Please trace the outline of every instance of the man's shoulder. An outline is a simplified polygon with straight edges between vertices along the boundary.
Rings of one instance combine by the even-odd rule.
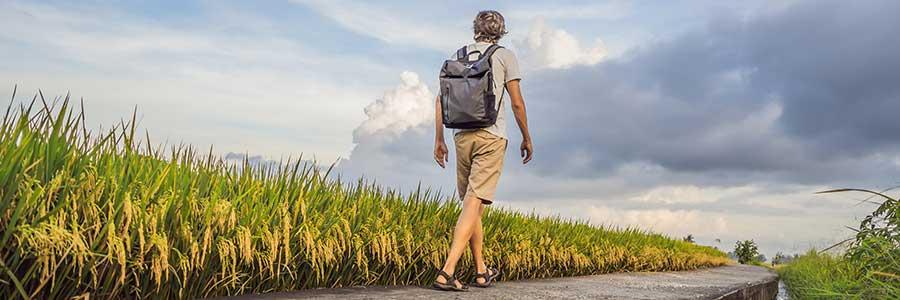
[[[494,57],[501,60],[505,61],[516,60],[516,57],[513,51],[506,47],[504,47],[497,49],[494,53]]]
[[[501,48],[498,49],[494,52],[497,54],[514,56],[514,52],[510,49],[506,47],[501,45]]]

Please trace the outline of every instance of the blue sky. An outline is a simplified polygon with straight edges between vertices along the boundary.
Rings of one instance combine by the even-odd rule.
[[[471,37],[471,19],[480,9],[496,9],[506,16],[510,33],[501,43],[515,52],[524,70],[523,88],[534,132],[537,154],[534,164],[522,167],[511,150],[496,203],[509,208],[590,220],[594,223],[643,227],[675,236],[694,235],[701,242],[729,250],[737,239],[756,239],[768,255],[825,246],[850,234],[845,228],[871,210],[847,195],[819,196],[811,193],[833,187],[889,188],[900,174],[900,131],[892,115],[900,102],[893,84],[900,76],[898,25],[889,12],[898,10],[895,1],[869,1],[853,5],[838,1],[509,1],[377,1],[10,1],[0,3],[0,83],[0,93],[9,95],[18,84],[19,101],[26,101],[40,89],[47,95],[66,95],[84,99],[89,123],[96,128],[113,125],[137,107],[141,125],[156,143],[190,143],[203,150],[212,145],[217,153],[247,153],[267,160],[300,155],[323,162],[340,160],[339,171],[347,177],[361,176],[407,190],[420,182],[444,191],[453,191],[453,173],[434,167],[431,158],[433,91],[441,61]],[[510,128],[511,147],[520,142],[515,128]]]

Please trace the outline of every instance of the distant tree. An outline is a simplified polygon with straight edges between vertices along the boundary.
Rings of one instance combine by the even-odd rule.
[[[787,263],[790,258],[789,256],[785,256],[782,252],[778,251],[771,261],[772,265],[774,266],[778,264],[783,264]]]
[[[767,257],[763,254],[759,254],[753,259],[756,261],[762,263],[767,261]]]
[[[731,251],[726,253],[728,258],[735,260],[739,259],[738,258],[736,254],[734,253],[736,252]]]
[[[683,238],[683,241],[690,243],[695,243],[695,242],[694,238],[692,234],[690,234]]]
[[[752,262],[759,255],[758,248],[756,244],[753,240],[747,240],[743,241],[738,241],[736,244],[734,253],[740,264],[746,264]]]

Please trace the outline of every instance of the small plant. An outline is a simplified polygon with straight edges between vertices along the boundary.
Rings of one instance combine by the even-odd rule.
[[[900,256],[900,201],[883,193],[864,189],[835,189],[819,193],[832,193],[853,191],[867,193],[874,196],[862,201],[879,206],[862,220],[854,237],[843,242],[851,242],[846,254],[849,259],[863,263],[864,267],[868,269],[883,269],[886,265],[893,268],[887,271],[900,275],[900,264],[897,260]],[[876,196],[881,202],[871,199]]]

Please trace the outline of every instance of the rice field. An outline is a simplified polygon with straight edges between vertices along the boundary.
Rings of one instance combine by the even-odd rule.
[[[302,160],[288,160],[277,166],[230,165],[219,157],[184,145],[153,147],[146,135],[137,133],[133,119],[98,134],[85,130],[83,113],[65,98],[50,106],[38,95],[31,105],[9,106],[0,126],[0,298],[64,299],[69,298],[194,298],[356,285],[422,285],[430,283],[447,250],[451,231],[460,210],[459,203],[425,188],[403,193],[359,180],[346,181]],[[722,265],[730,262],[721,251],[637,229],[615,229],[592,225],[585,222],[491,208],[485,210],[485,255],[489,264],[500,267],[508,280],[621,272],[682,270]],[[459,264],[461,274],[472,272],[468,255]]]

